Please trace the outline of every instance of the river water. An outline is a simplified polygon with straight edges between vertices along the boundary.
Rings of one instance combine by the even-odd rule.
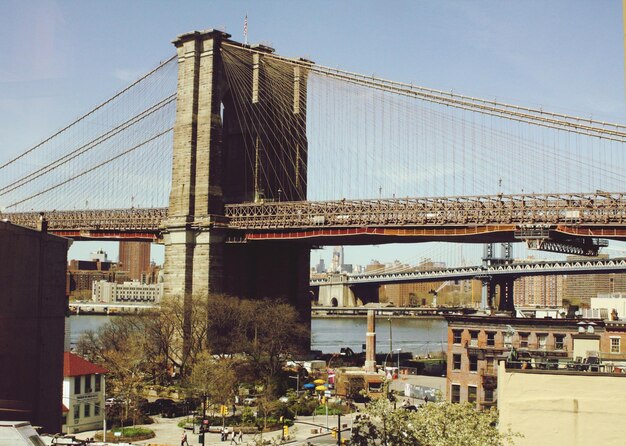
[[[400,348],[404,352],[411,352],[415,355],[424,355],[446,350],[447,341],[447,324],[445,320],[436,318],[394,318],[388,319],[384,317],[377,320],[376,335],[377,353],[385,353]],[[311,326],[312,330],[311,343],[311,350],[320,350],[324,353],[338,353],[342,347],[349,347],[356,353],[361,352],[366,340],[367,325],[365,316],[361,317],[316,317],[312,319]],[[107,322],[113,317],[124,317],[122,316],[90,315],[71,315],[70,320],[70,344],[75,346],[81,334],[88,330],[96,330]]]

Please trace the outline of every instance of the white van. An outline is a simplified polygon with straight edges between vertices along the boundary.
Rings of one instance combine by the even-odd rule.
[[[45,446],[45,444],[41,438],[28,421],[19,421],[15,422],[11,421],[0,421],[0,446]]]

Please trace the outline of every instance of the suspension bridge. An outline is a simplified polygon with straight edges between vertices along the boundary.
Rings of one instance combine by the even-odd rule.
[[[165,289],[168,294],[190,296],[197,293],[224,292],[236,295],[285,297],[306,308],[308,301],[310,247],[318,245],[351,245],[399,242],[448,241],[467,243],[526,242],[531,248],[595,256],[608,239],[626,239],[626,200],[624,188],[626,126],[529,107],[462,95],[327,67],[306,59],[280,56],[267,46],[241,44],[222,31],[211,30],[180,35],[174,42],[177,54],[54,134],[0,163],[0,208],[3,218],[34,228],[42,218],[49,231],[79,240],[101,239],[154,241],[165,244]]]

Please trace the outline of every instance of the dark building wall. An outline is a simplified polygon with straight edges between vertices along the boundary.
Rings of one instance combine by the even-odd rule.
[[[262,243],[258,244],[226,244],[224,252],[224,292],[230,295],[248,298],[266,298],[281,299],[295,306],[299,313],[300,319],[310,331],[311,295],[309,291],[309,275],[310,249],[306,246],[294,244],[275,244],[269,245]]]
[[[64,329],[66,304],[65,287],[68,240],[0,221],[0,339],[0,420],[29,420],[33,425],[42,426],[44,432],[56,433],[61,431],[61,398],[62,394]]]

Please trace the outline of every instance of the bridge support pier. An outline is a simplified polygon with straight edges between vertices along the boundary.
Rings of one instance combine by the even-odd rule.
[[[509,279],[504,279],[497,282],[500,291],[499,295],[498,310],[500,311],[515,312],[514,299],[514,278],[507,278]]]
[[[275,84],[275,72],[258,63],[263,54],[249,51],[249,47],[229,40],[231,35],[215,30],[183,34],[174,41],[178,56],[178,83],[176,117],[174,128],[172,182],[167,219],[162,225],[165,253],[164,289],[166,296],[183,298],[185,311],[183,356],[189,351],[192,296],[209,298],[211,294],[226,294],[240,297],[263,298],[283,298],[297,307],[304,323],[310,323],[309,272],[309,247],[305,245],[285,244],[228,244],[228,222],[224,215],[224,204],[246,202],[258,198],[261,189],[268,197],[289,200],[306,199],[306,89],[300,86],[296,99],[297,105],[275,99],[270,91],[261,90]],[[250,92],[250,103],[242,104],[229,81],[227,63],[240,63],[244,77],[255,78],[255,95]],[[271,170],[272,174],[259,179],[256,172],[260,167],[269,168],[269,164],[284,166]],[[275,128],[286,129],[289,137],[277,136]],[[281,68],[275,61],[273,69],[294,71],[290,64]],[[281,148],[280,154],[269,151],[268,147]],[[259,48],[264,52],[272,52],[271,48]],[[242,123],[240,117],[246,115],[246,122]],[[280,163],[271,157],[282,157]],[[249,166],[250,160],[255,160],[255,166]]]

